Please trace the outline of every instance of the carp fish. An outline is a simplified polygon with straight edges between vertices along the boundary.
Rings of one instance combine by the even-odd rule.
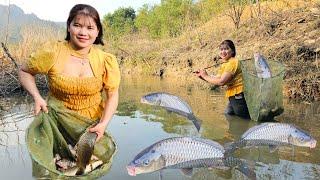
[[[151,93],[146,95],[141,98],[141,103],[158,106],[165,108],[166,110],[174,112],[187,118],[192,121],[194,125],[198,131],[200,130],[201,122],[198,118],[196,118],[189,104],[185,101],[179,97],[168,93],[162,92],[158,92],[154,93]]]
[[[80,175],[84,174],[86,167],[89,163],[90,160],[93,153],[95,142],[98,134],[86,131],[81,135],[79,140],[77,144],[76,145],[76,151],[77,159],[76,163],[79,169],[78,170],[76,173],[76,175]]]
[[[263,123],[253,127],[249,129],[243,134],[239,140],[235,142],[227,143],[225,146],[227,153],[231,153],[236,149],[243,147],[248,148],[256,146],[269,146],[271,152],[272,151],[276,150],[278,146],[283,145],[293,145],[297,146],[315,148],[317,141],[306,132],[295,126],[291,124],[283,123]]]
[[[240,166],[240,171],[251,177],[255,177],[255,173],[248,168],[246,166],[240,159],[232,157],[225,157],[224,155],[225,151],[222,145],[216,142],[207,139],[191,137],[174,137],[161,140],[148,147],[139,153],[127,166],[128,175],[135,176],[138,174],[147,173],[156,171],[164,169],[180,169],[186,175],[191,176],[192,174],[193,168],[198,168],[205,167],[209,168],[228,169],[231,167]],[[161,177],[161,170],[160,175]]]
[[[254,54],[254,59],[257,76],[260,78],[269,78],[273,75],[271,75],[271,71],[269,66],[266,60],[261,54],[257,53]]]

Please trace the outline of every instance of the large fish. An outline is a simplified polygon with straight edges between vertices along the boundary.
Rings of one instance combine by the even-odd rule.
[[[76,150],[77,160],[76,162],[79,169],[77,170],[76,175],[81,175],[85,173],[86,166],[88,165],[90,160],[93,153],[95,142],[98,134],[87,131],[85,131],[81,136],[77,144],[76,145]]]
[[[168,93],[160,92],[156,92],[158,93],[151,93],[146,95],[141,98],[141,103],[160,106],[168,110],[176,113],[188,118],[190,120],[191,120],[199,132],[201,124],[199,120],[195,116],[191,108],[188,104],[188,103],[183,100],[179,97]]]
[[[261,54],[257,53],[255,53],[254,56],[255,66],[257,74],[258,77],[261,78],[270,78],[272,76],[271,73],[269,66],[266,60]]]
[[[244,167],[240,169],[245,169],[245,171],[240,171],[250,175],[255,174],[249,169],[245,167],[244,163],[236,158],[230,157],[225,158],[224,154],[225,152],[224,148],[219,143],[209,140],[200,138],[190,137],[175,137],[166,139],[157,142],[142,151],[128,164],[127,169],[129,175],[134,176],[138,174],[145,173],[153,172],[158,170],[167,169],[181,169],[183,173],[187,175],[191,175],[193,168],[208,167],[224,169],[236,166]]]
[[[265,146],[269,146],[271,151],[273,151],[280,145],[293,145],[297,146],[315,148],[317,141],[306,132],[295,126],[290,124],[282,123],[263,123],[253,127],[246,131],[241,137],[238,141],[226,144],[226,150],[228,154],[239,148],[244,147]]]

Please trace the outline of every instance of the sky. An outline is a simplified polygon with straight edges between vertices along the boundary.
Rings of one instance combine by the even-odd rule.
[[[117,9],[121,7],[131,7],[137,10],[144,4],[154,5],[155,4],[159,4],[162,0],[0,0],[0,5],[5,5],[14,4],[20,7],[27,14],[33,13],[41,19],[59,22],[64,22],[67,20],[70,9],[76,4],[82,3],[83,4],[88,4],[92,6],[97,9],[101,18],[108,13],[112,13]]]

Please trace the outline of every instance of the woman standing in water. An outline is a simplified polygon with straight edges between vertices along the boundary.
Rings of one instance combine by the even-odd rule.
[[[236,115],[245,118],[250,118],[246,102],[244,97],[243,90],[243,85],[242,72],[240,66],[239,60],[235,58],[236,54],[235,44],[230,40],[224,40],[220,45],[220,53],[219,55],[221,59],[222,63],[220,67],[216,76],[209,76],[206,71],[202,69],[195,72],[197,76],[212,84],[220,86],[226,85],[227,87],[226,92],[226,96],[229,100],[225,113],[229,115]]]
[[[21,68],[19,72],[19,78],[22,85],[30,94],[33,98],[35,103],[34,112],[36,116],[35,121],[38,120],[43,123],[46,119],[41,111],[48,113],[51,128],[53,132],[53,153],[58,153],[63,156],[68,149],[67,144],[75,144],[82,133],[89,127],[89,131],[97,134],[96,142],[99,143],[104,135],[106,128],[117,108],[119,95],[118,90],[120,79],[120,73],[116,57],[99,49],[95,45],[104,45],[102,40],[103,30],[98,12],[93,7],[83,4],[77,4],[71,10],[67,22],[67,32],[65,41],[52,43],[48,44],[43,48],[32,54],[30,58]],[[49,82],[49,93],[47,101],[41,96],[36,86],[35,79],[35,74],[47,74]],[[40,127],[34,124],[29,127],[28,132]],[[48,143],[52,142],[50,139]]]

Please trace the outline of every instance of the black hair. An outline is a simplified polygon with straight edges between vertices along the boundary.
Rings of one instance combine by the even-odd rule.
[[[224,45],[230,48],[232,52],[231,51],[231,56],[234,57],[236,56],[236,51],[235,46],[233,42],[234,41],[229,40],[225,40],[220,44],[219,48],[220,47],[223,45]]]
[[[70,34],[68,31],[68,29],[73,19],[78,15],[83,15],[91,17],[95,22],[99,31],[98,35],[94,42],[94,44],[99,44],[104,45],[102,38],[103,36],[103,31],[102,26],[99,15],[96,9],[89,5],[85,4],[76,4],[70,11],[69,16],[67,20],[67,32],[65,40],[69,41],[70,39]]]

